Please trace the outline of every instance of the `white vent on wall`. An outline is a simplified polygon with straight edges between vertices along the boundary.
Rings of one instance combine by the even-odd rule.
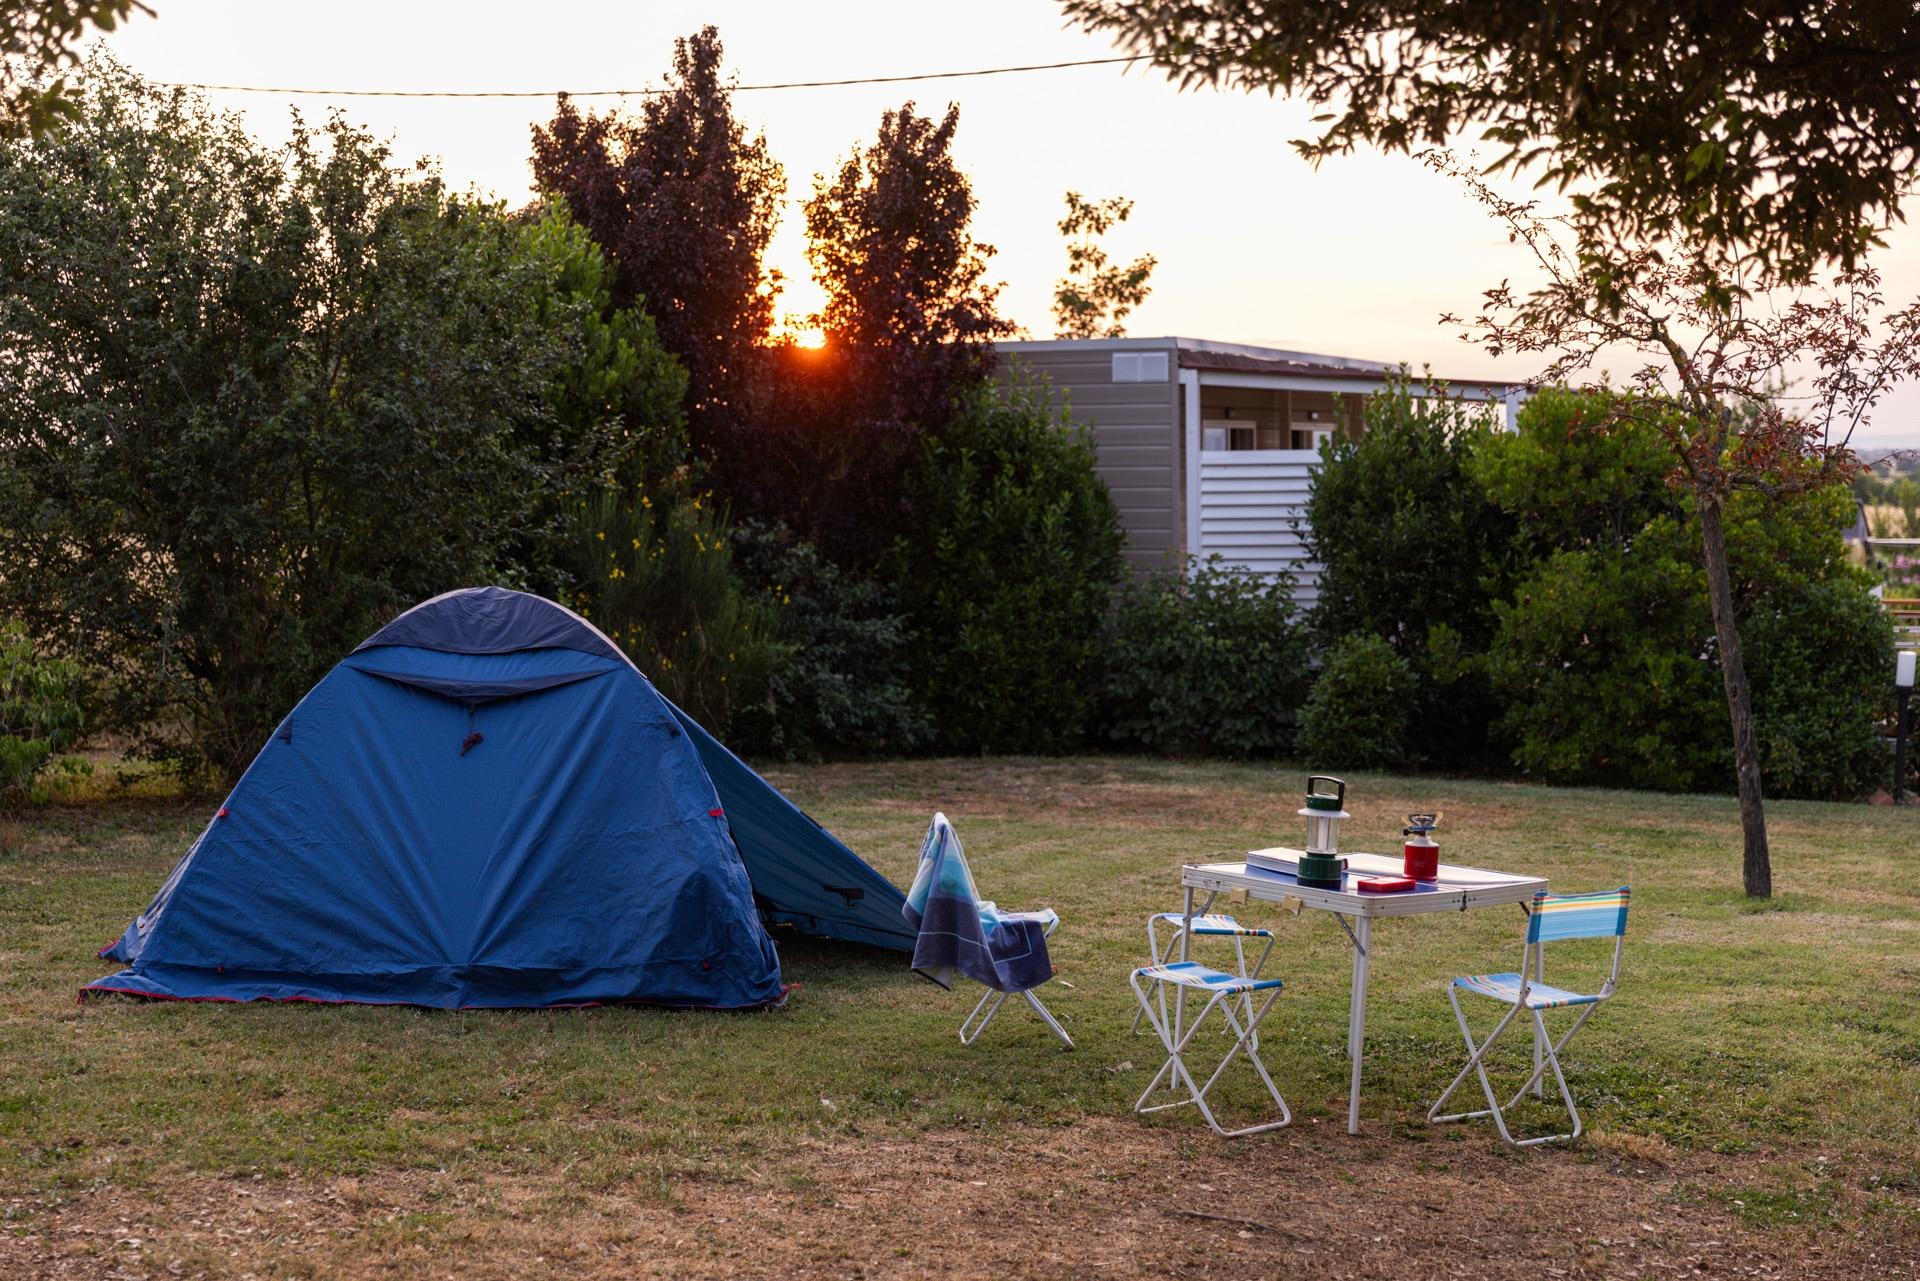
[[[1168,352],[1163,351],[1144,352],[1117,352],[1112,354],[1111,381],[1116,383],[1167,382],[1169,374]]]

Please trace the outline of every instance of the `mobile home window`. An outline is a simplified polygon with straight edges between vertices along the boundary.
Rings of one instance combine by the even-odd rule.
[[[1111,358],[1111,381],[1116,383],[1131,382],[1166,382],[1168,378],[1168,354],[1164,351],[1147,352],[1115,352]]]

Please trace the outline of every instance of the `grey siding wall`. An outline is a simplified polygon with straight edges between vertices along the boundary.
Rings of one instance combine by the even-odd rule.
[[[1049,381],[1055,405],[1064,404],[1076,421],[1090,426],[1094,434],[1098,470],[1114,498],[1127,539],[1126,556],[1136,571],[1165,565],[1178,548],[1185,525],[1181,481],[1182,442],[1179,433],[1177,362],[1170,347],[1144,342],[1135,348],[1121,343],[1092,349],[1001,352],[1000,378],[1009,380],[1020,368]],[[1132,350],[1167,352],[1167,379],[1163,382],[1113,382],[1113,353]]]

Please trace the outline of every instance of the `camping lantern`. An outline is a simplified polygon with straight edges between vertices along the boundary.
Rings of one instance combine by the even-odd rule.
[[[1408,823],[1402,834],[1413,838],[1403,845],[1403,875],[1418,881],[1433,881],[1438,879],[1438,845],[1431,837],[1440,819],[1440,813],[1409,814]]]
[[[1297,864],[1296,879],[1301,886],[1340,889],[1347,862],[1337,857],[1339,824],[1351,816],[1344,808],[1344,780],[1327,776],[1309,776],[1305,807],[1296,812],[1307,819],[1307,837],[1306,848]]]

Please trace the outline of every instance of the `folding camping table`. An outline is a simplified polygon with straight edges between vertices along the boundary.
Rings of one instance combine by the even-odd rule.
[[[1357,1135],[1372,921],[1376,919],[1511,904],[1526,906],[1535,893],[1549,888],[1545,878],[1517,876],[1475,868],[1441,864],[1437,881],[1419,882],[1414,890],[1380,894],[1361,893],[1351,888],[1353,875],[1399,875],[1401,858],[1356,853],[1346,856],[1350,867],[1340,890],[1301,886],[1293,875],[1237,862],[1185,865],[1182,870],[1184,924],[1210,908],[1217,895],[1244,890],[1249,899],[1278,903],[1296,898],[1303,907],[1332,913],[1354,947],[1347,1048],[1352,1066],[1347,1131]],[[1292,861],[1300,852],[1281,848],[1257,852],[1276,860]],[[1190,959],[1191,929],[1181,935],[1181,960]],[[1205,892],[1205,902],[1196,903],[1196,893]],[[1543,1047],[1535,1044],[1536,1063]]]

